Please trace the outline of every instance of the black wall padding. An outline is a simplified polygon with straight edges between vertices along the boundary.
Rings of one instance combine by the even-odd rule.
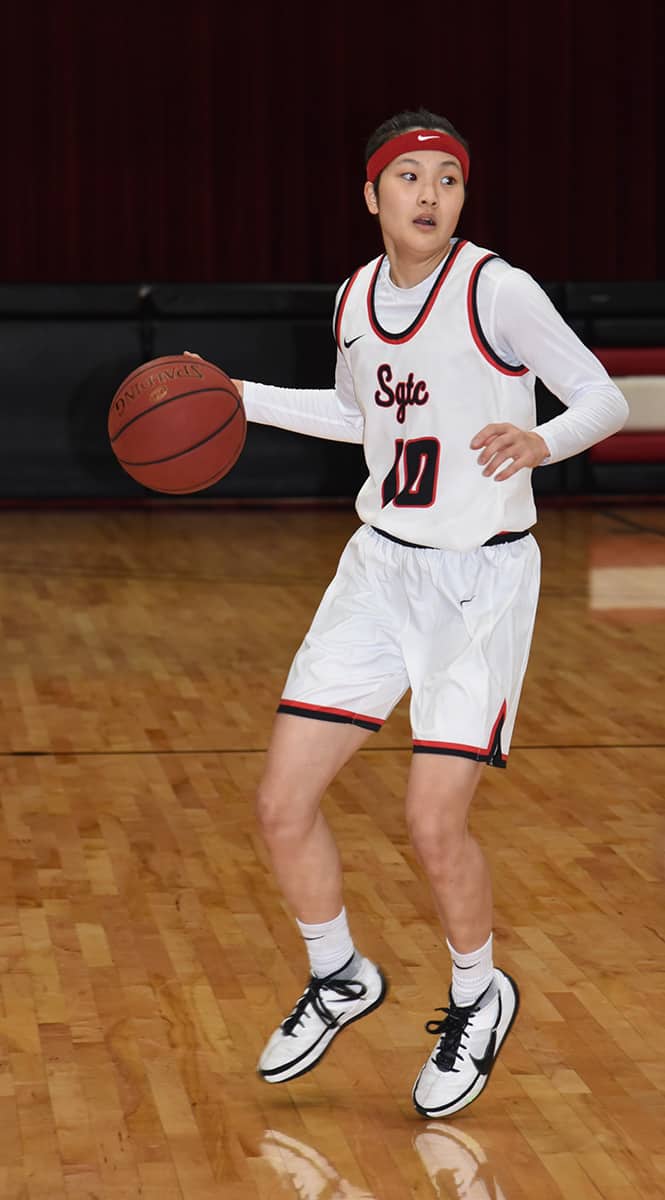
[[[220,365],[231,376],[290,386],[332,387],[336,352],[331,331],[335,286],[328,285],[133,284],[105,285],[0,285],[0,366],[2,418],[0,445],[0,499],[122,499],[155,496],[126,476],[111,453],[106,430],[108,408],[116,388],[131,370],[152,358],[189,349]],[[245,451],[229,476],[200,495],[266,499],[285,497],[353,497],[366,475],[361,447],[301,436],[267,427],[250,425]],[[552,284],[544,285],[556,307],[590,345],[665,344],[665,284]],[[565,492],[587,477],[576,460],[534,473],[534,488],[541,493]],[[547,420],[563,407],[539,382],[537,390],[538,419]]]
[[[6,285],[0,288],[0,369],[3,436],[0,440],[0,497],[7,498],[102,496],[131,494],[114,463],[106,435],[105,425],[109,399],[124,376],[142,361],[146,349],[138,285],[97,286]]]
[[[665,344],[665,281],[606,281],[597,283],[567,283],[563,289],[562,311],[584,341],[592,347],[627,346],[653,346]]]
[[[622,316],[643,315],[662,315],[665,310],[665,281],[604,281],[599,283],[589,282],[571,282],[563,285],[563,309],[570,316],[594,317],[603,315]]]

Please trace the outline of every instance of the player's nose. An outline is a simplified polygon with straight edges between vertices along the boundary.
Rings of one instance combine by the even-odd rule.
[[[422,205],[434,206],[438,203],[436,190],[433,184],[423,182],[420,193],[419,202]]]

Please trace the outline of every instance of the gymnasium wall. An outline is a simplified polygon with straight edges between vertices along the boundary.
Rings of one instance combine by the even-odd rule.
[[[229,4],[215,0],[24,0],[4,6],[0,112],[3,182],[0,192],[0,280],[40,282],[339,282],[378,250],[378,232],[362,201],[364,142],[379,123],[401,109],[423,105],[448,117],[471,144],[471,175],[460,233],[546,280],[665,279],[665,86],[661,60],[665,37],[663,0],[634,0],[627,6],[600,0],[477,0],[469,6],[447,0],[423,6],[290,3]]]
[[[116,387],[133,368],[154,357],[190,349],[222,367],[231,376],[293,386],[331,387],[336,357],[330,322],[336,288],[326,285],[156,284],[6,284],[0,287],[0,359],[2,430],[0,441],[0,501],[113,499],[129,501],[155,497],[121,470],[110,449],[106,427],[108,408]],[[365,477],[362,449],[250,424],[245,450],[230,475],[200,495],[238,499],[317,498],[352,497]],[[544,284],[554,304],[583,340],[596,351],[618,346],[638,356],[665,345],[665,282]],[[628,442],[626,455],[595,462],[586,454],[534,473],[534,489],[539,494],[578,494],[582,492],[663,491],[665,486],[665,453],[635,459],[634,444]],[[563,407],[540,383],[537,391],[538,419],[547,420]]]
[[[459,232],[551,284],[554,302],[591,345],[663,345],[665,258],[665,76],[660,62],[665,36],[665,7],[660,0],[634,0],[629,9],[599,1],[480,0],[467,7],[445,0],[421,10],[380,5],[226,4],[213,0],[121,0],[93,5],[88,0],[27,0],[4,7],[0,110],[3,186],[0,190],[0,499],[139,497],[145,494],[117,469],[105,439],[106,410],[114,388],[131,367],[165,350],[195,349],[237,375],[286,383],[327,385],[332,377],[331,307],[336,285],[380,250],[378,230],[362,202],[364,143],[386,116],[422,104],[449,117],[471,144],[471,176]],[[242,497],[353,495],[363,474],[360,450],[256,427],[252,429],[240,464],[211,494]],[[537,492],[660,488],[662,465],[595,461],[587,457],[535,473]],[[543,418],[557,411],[557,402],[540,387],[537,402]]]

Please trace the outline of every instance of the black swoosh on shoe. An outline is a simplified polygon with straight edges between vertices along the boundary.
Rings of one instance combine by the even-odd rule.
[[[497,1033],[495,1028],[491,1034],[486,1050],[482,1058],[477,1058],[471,1054],[472,1060],[477,1069],[479,1074],[488,1076],[495,1058],[495,1049]]]

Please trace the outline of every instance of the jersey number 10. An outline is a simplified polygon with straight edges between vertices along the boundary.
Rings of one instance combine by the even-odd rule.
[[[382,508],[391,503],[398,507],[429,507],[435,502],[440,454],[440,444],[437,438],[422,438],[413,440],[395,439],[395,459],[382,484]]]

